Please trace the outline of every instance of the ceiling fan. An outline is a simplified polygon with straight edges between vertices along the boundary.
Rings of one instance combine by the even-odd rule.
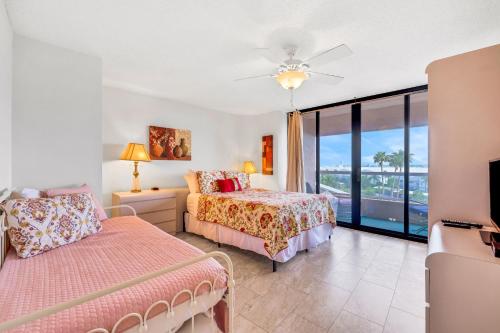
[[[269,48],[263,48],[255,49],[263,56],[272,62],[279,63],[276,72],[268,74],[252,76],[237,79],[234,81],[239,81],[263,78],[274,78],[284,89],[293,90],[300,87],[304,81],[311,79],[328,84],[337,84],[344,78],[337,75],[312,71],[311,66],[323,64],[344,58],[352,54],[350,48],[343,43],[334,47],[318,53],[304,60],[295,58],[297,53],[298,46],[288,45],[283,48],[288,58],[283,61],[279,60],[271,51]]]

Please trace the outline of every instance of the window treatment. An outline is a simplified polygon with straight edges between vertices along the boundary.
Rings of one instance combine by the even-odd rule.
[[[304,179],[303,145],[303,125],[302,116],[300,112],[297,111],[289,114],[288,129],[288,157],[287,182],[286,187],[287,191],[298,192],[305,192]]]

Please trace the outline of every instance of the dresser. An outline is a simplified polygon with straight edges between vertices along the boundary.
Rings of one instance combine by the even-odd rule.
[[[446,227],[439,222],[433,225],[428,247],[429,253],[426,259],[426,333],[500,333],[500,258],[494,257],[490,248],[482,242],[478,229],[462,229]]]
[[[176,189],[161,189],[157,191],[145,190],[139,193],[125,192],[114,192],[112,195],[112,205],[128,205],[132,207],[136,210],[137,216],[165,231],[171,234],[175,234],[178,229],[177,197],[177,193]],[[112,214],[113,217],[117,216],[128,215],[130,211],[125,208],[113,209]]]

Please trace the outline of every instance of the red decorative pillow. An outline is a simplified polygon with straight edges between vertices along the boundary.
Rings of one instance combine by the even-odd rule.
[[[241,186],[237,178],[231,178],[229,179],[218,179],[217,181],[220,191],[224,193],[227,192],[241,191]]]

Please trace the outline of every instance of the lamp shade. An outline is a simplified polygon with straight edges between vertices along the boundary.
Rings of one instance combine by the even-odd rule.
[[[134,143],[128,143],[127,147],[125,148],[120,157],[121,160],[140,161],[148,162],[152,160],[151,159],[149,155],[145,149],[144,144]]]
[[[245,161],[243,167],[244,172],[248,174],[252,174],[257,172],[256,168],[253,162],[251,161]]]

